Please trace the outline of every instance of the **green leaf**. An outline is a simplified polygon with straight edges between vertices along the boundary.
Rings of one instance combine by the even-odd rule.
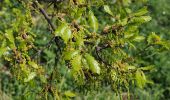
[[[124,35],[125,38],[130,38],[134,36],[136,34],[138,34],[138,30],[139,31],[137,26],[133,26],[135,25],[131,26],[133,25],[130,26],[125,30]]]
[[[40,75],[40,78],[41,82],[46,83],[47,83],[47,79],[46,79],[45,75]]]
[[[132,14],[132,16],[141,16],[147,13],[148,13],[147,7],[143,7],[143,8],[138,10],[137,12]]]
[[[78,71],[81,69],[81,55],[76,55],[71,61],[71,63],[73,70]]]
[[[113,16],[112,10],[111,12],[109,5],[108,7],[108,5],[104,5],[104,8],[105,12],[106,12],[111,15]]]
[[[5,53],[7,49],[4,47],[2,48],[0,48],[0,57]]]
[[[135,74],[136,82],[138,84],[136,84],[139,88],[143,88],[145,86],[146,82],[147,81],[145,76],[143,72],[144,71],[138,70],[137,70]]]
[[[93,32],[96,32],[98,29],[98,22],[97,18],[96,18],[91,10],[89,12],[89,17],[88,15],[89,21],[90,28],[91,26],[93,28]]]
[[[121,26],[123,26],[127,25],[128,19],[129,18],[126,18],[122,19],[119,23]]]
[[[164,48],[168,50],[170,50],[170,41],[162,40],[160,41],[155,44],[160,45],[162,46],[162,50]]]
[[[85,3],[85,0],[77,0],[78,4],[81,4]]]
[[[111,76],[112,80],[115,80],[113,81],[117,80],[117,72],[115,70],[111,70]]]
[[[34,68],[37,69],[39,68],[38,65],[34,62],[33,61],[29,61],[28,64]]]
[[[64,52],[64,60],[70,60],[78,54],[80,52],[77,50],[70,50],[72,51],[68,51]]]
[[[94,73],[100,74],[100,68],[98,62],[93,58],[95,57],[93,57],[89,54],[86,53],[85,56],[85,58],[89,67],[90,70]]]
[[[76,95],[76,94],[70,91],[66,91],[64,94],[66,95],[64,96],[71,97],[75,97]]]
[[[134,66],[128,65],[130,66],[127,66],[125,67],[129,70],[133,70],[137,68]]]
[[[13,31],[11,30],[6,30],[5,36],[8,40],[10,43],[9,45],[11,49],[12,47],[12,49],[15,48],[15,40],[13,35]]]
[[[56,35],[54,36],[59,36],[63,39],[66,44],[71,37],[71,30],[67,23],[63,22],[64,23],[60,23],[62,24],[56,29],[54,34]]]
[[[33,79],[36,75],[36,73],[35,72],[31,72],[28,76],[28,77],[24,79],[24,82],[28,82]]]
[[[140,42],[146,38],[143,36],[135,36],[133,39],[133,41]]]
[[[152,18],[149,16],[141,16],[139,17],[133,17],[130,21],[130,23],[143,24],[141,23],[149,22]]]
[[[82,58],[82,61],[81,61],[84,69],[88,69],[89,71],[89,67],[86,59]]]
[[[84,13],[85,9],[86,8],[82,8],[76,7],[75,9],[74,7],[74,12],[72,12],[72,13],[74,17],[74,19],[79,20],[82,18],[82,14]]]
[[[85,42],[84,36],[85,32],[83,30],[79,30],[79,32],[75,35],[74,36],[74,37],[76,40],[75,44],[77,44],[75,45],[80,47],[84,45],[84,40]]]
[[[155,44],[161,41],[161,38],[153,32],[148,36],[147,40],[148,44]]]
[[[142,67],[138,69],[145,71],[152,70],[154,69],[154,66],[145,66],[147,67]]]
[[[144,22],[148,22],[153,18],[149,16],[142,16],[139,18],[144,19]]]
[[[130,48],[136,49],[136,47],[133,43],[129,42],[128,43]]]
[[[12,43],[14,43],[14,39],[13,32],[12,30],[6,30],[6,31],[5,35],[8,40]]]

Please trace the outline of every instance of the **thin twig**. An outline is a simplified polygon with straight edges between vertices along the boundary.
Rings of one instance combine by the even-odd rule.
[[[55,27],[52,23],[49,16],[48,15],[44,9],[40,7],[38,1],[37,0],[32,3],[36,6],[34,7],[37,7],[38,8],[40,12],[45,18],[49,24],[53,31],[55,31]]]
[[[37,0],[33,2],[33,6],[34,8],[38,8],[40,12],[44,17],[47,21],[51,28],[53,32],[55,31],[55,27],[52,23],[49,16],[48,15],[44,9],[40,7],[40,6]],[[35,56],[41,54],[45,49],[50,47],[52,43],[55,39],[55,37],[54,37],[45,45],[46,46],[39,50],[38,51],[32,58],[33,58],[37,57]]]

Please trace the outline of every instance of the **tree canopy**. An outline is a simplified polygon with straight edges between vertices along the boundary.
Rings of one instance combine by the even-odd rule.
[[[147,6],[142,6],[147,4],[147,0],[1,0],[0,7],[0,52],[0,61],[2,66],[5,66],[6,70],[10,71],[11,75],[10,76],[19,84],[26,89],[22,95],[22,98],[29,99],[70,99],[79,95],[86,94],[91,91],[95,90],[97,91],[107,86],[117,95],[121,95],[126,93],[128,99],[132,98],[131,93],[135,87],[142,89],[147,85],[152,85],[153,81],[146,75],[155,70],[153,62],[147,62],[146,56],[147,58],[152,54],[156,55],[164,51],[168,51],[170,46],[169,41],[165,38],[160,36],[154,32],[143,33],[141,29],[147,23],[152,20],[151,16],[149,15]],[[124,98],[124,96],[120,96],[120,100]]]

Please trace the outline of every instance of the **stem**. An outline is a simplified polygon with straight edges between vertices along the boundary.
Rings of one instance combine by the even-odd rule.
[[[40,7],[40,5],[37,0],[33,2],[33,6],[34,8],[38,8],[40,13],[42,14],[50,26],[53,32],[55,31],[55,27],[52,23],[49,16],[48,15],[44,9]],[[45,46],[45,47],[40,50],[38,50],[38,52],[34,55],[36,56],[33,56],[33,58],[37,56],[36,55],[38,55],[47,48],[49,48],[50,47],[52,42],[54,41],[56,37],[53,37]]]
[[[55,31],[55,27],[52,23],[49,16],[48,15],[44,9],[40,7],[38,1],[37,0],[32,3],[36,6],[34,7],[37,7],[38,8],[40,12],[44,17],[45,18],[52,29],[54,31]]]

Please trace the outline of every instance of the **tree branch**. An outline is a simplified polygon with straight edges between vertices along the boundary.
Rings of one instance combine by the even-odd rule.
[[[52,29],[54,31],[55,31],[55,27],[52,23],[49,16],[48,15],[43,8],[40,7],[38,1],[37,0],[33,2],[34,7],[38,8],[40,12],[44,17],[45,18]]]
[[[53,32],[55,31],[55,27],[52,23],[49,16],[48,15],[44,9],[40,7],[40,6],[37,0],[33,2],[33,6],[34,8],[38,8],[40,12],[44,17],[50,26]],[[52,42],[54,41],[56,37],[53,37],[45,46],[45,47],[39,50],[38,51],[33,57],[33,58],[37,56],[35,55],[38,55],[47,48],[49,48],[50,47]]]

